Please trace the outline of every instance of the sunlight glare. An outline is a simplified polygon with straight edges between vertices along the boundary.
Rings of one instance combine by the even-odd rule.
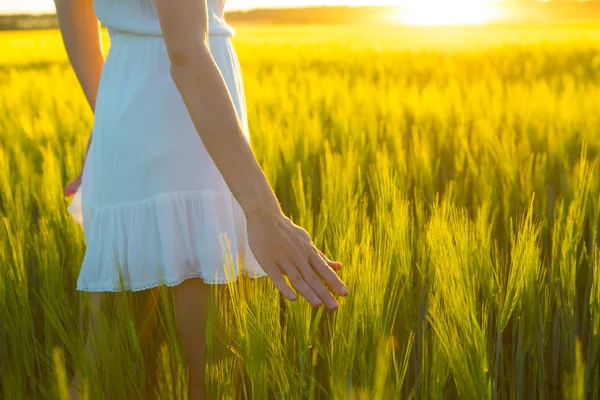
[[[429,26],[460,25],[478,25],[486,23],[496,16],[491,1],[481,0],[415,0],[411,1],[403,2],[403,6],[393,18],[397,22],[408,25]]]

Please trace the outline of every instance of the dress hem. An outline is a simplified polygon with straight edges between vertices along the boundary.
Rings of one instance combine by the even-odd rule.
[[[206,284],[217,285],[227,284],[237,282],[239,278],[239,275],[231,279],[224,279],[210,280],[210,281],[203,277],[203,274],[195,273],[196,274],[191,274],[180,279],[171,281],[156,282],[148,284],[133,287],[130,285],[124,285],[117,288],[115,287],[100,287],[96,288],[86,287],[81,287],[77,285],[76,291],[95,293],[98,292],[119,292],[126,291],[137,292],[161,286],[175,287],[186,280],[197,278],[201,278]],[[257,279],[267,277],[268,273],[251,275],[246,273],[242,273],[243,276],[252,279]]]
[[[240,274],[254,279],[267,276],[253,256],[246,237],[246,224],[242,209],[230,193],[216,191],[181,191],[166,193],[136,202],[122,203],[105,207],[81,206],[81,196],[74,200],[73,208],[83,212],[79,215],[71,210],[74,217],[82,217],[87,248],[76,286],[76,291],[97,292],[140,291],[163,285],[175,286],[187,279],[200,278],[207,284],[226,284],[237,280]],[[110,270],[115,268],[121,269],[123,280]],[[234,266],[229,272],[223,269],[223,265]]]

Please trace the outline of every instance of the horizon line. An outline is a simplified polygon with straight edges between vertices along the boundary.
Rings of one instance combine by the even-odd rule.
[[[232,12],[248,12],[260,10],[275,10],[298,9],[323,8],[402,8],[405,6],[399,5],[391,5],[373,4],[375,5],[363,4],[352,5],[344,4],[324,4],[322,5],[299,5],[263,7],[239,8],[225,10],[225,13]],[[23,15],[39,16],[46,15],[56,15],[55,11],[43,11],[35,12],[25,10],[21,11],[12,11],[6,12],[0,11],[0,16]],[[537,2],[541,0],[533,0]],[[577,1],[579,0],[572,0]]]

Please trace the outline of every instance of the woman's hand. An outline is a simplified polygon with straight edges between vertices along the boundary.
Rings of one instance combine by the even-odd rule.
[[[76,193],[79,188],[81,184],[82,177],[82,173],[80,173],[76,178],[65,186],[63,190],[63,194],[66,196],[72,196]]]
[[[293,223],[282,214],[267,215],[259,213],[250,213],[246,218],[249,244],[253,254],[263,269],[283,295],[290,300],[296,300],[296,296],[282,276],[286,275],[293,287],[315,307],[320,307],[323,303],[330,310],[337,309],[338,304],[335,298],[321,280],[322,279],[337,295],[344,296],[348,294],[348,289],[335,273],[342,268],[341,263],[332,261],[316,248],[307,232]]]
[[[65,186],[62,193],[66,196],[71,196],[75,194],[81,185],[83,171],[76,178]],[[84,166],[87,159],[87,157],[91,143],[93,135],[93,130],[89,137],[86,148],[86,153],[84,159]]]

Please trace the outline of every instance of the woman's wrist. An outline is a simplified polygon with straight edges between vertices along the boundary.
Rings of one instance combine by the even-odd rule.
[[[243,210],[246,217],[255,216],[264,217],[266,218],[270,216],[280,216],[282,211],[278,201],[270,186],[266,183],[264,188],[259,188],[258,186],[254,186],[239,193],[235,196]]]
[[[272,220],[276,220],[284,216],[282,212],[279,208],[267,207],[262,207],[258,206],[253,208],[247,209],[243,209],[245,216],[247,220],[253,219],[257,220],[258,219],[263,221]]]
[[[277,217],[282,215],[282,211],[278,203],[275,198],[275,201],[266,201],[262,202],[259,200],[245,203],[242,207],[244,214],[248,217],[252,217],[254,216],[264,218],[273,217]]]

